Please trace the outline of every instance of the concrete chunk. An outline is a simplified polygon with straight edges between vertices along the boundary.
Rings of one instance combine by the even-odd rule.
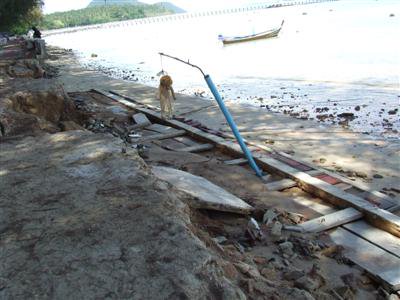
[[[193,199],[190,204],[192,207],[223,211],[246,214],[250,213],[253,208],[241,199],[233,195],[216,185],[201,177],[193,175],[189,173],[171,168],[158,166],[152,168],[154,175],[160,179],[166,181],[179,190],[184,192],[193,197]]]

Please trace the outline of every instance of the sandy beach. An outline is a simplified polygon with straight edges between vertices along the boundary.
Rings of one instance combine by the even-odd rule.
[[[399,140],[378,138],[355,132],[337,125],[325,125],[313,120],[296,119],[290,116],[266,111],[261,107],[257,108],[239,104],[233,101],[227,101],[227,105],[237,123],[239,129],[247,140],[260,143],[277,150],[288,153],[299,159],[339,173],[372,190],[378,190],[398,200],[400,195],[391,189],[397,189],[400,178],[400,145]],[[82,67],[73,52],[62,50],[55,50],[58,58],[50,63],[60,69],[57,81],[64,86],[67,91],[85,91],[95,88],[114,91],[124,95],[133,97],[137,101],[159,107],[159,103],[155,96],[155,88],[123,80],[116,79],[105,75],[100,72]],[[186,118],[196,120],[209,127],[230,134],[229,127],[215,102],[207,101],[200,97],[195,97],[179,94],[176,103],[176,114]]]

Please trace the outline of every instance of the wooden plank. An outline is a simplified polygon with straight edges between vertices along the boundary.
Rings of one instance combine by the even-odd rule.
[[[377,227],[389,232],[399,237],[400,235],[400,218],[383,209],[388,208],[386,202],[381,209],[373,205],[361,198],[341,190],[317,178],[312,177],[305,173],[297,170],[268,157],[263,158],[259,158],[258,161],[263,162],[262,166],[273,172],[283,173],[297,182],[302,189],[340,207],[351,207],[355,208],[363,213],[368,221]]]
[[[366,193],[366,197],[369,195],[374,197],[375,199],[379,199],[380,203],[384,202],[388,202],[392,204],[393,206],[395,203],[388,196],[378,191],[373,190],[371,189],[366,185],[365,184],[353,181],[346,177],[342,176],[341,175],[322,168],[320,168],[316,166],[304,161],[297,158],[295,159],[300,163],[313,168],[316,170],[314,171],[320,171],[320,172],[328,175],[340,180],[345,183],[351,185],[361,191],[365,191]],[[283,152],[278,153],[282,155],[293,159],[293,156]],[[314,170],[310,171],[306,173],[311,174]]]
[[[200,144],[196,142],[196,141],[189,137],[185,136],[182,136],[174,138],[174,140],[179,142],[187,146],[193,146],[198,145]]]
[[[288,158],[293,159],[300,163],[314,169],[310,171],[306,171],[306,173],[312,176],[316,176],[320,174],[326,174],[352,186],[357,189],[361,191],[365,191],[366,195],[365,194],[365,199],[372,198],[376,200],[382,204],[386,201],[387,207],[389,207],[396,204],[388,196],[378,191],[372,190],[366,185],[362,183],[355,182],[346,177],[342,176],[338,174],[322,168],[318,167],[303,160],[295,158],[291,155],[281,151],[276,151],[273,149],[264,145],[254,142],[246,140],[246,143],[260,148],[269,153],[277,153]]]
[[[134,120],[136,124],[132,127],[135,128],[143,128],[148,126],[152,124],[151,123],[148,119],[146,115],[142,113],[136,113],[138,114],[134,114],[132,117]]]
[[[342,183],[344,182],[340,183],[339,183],[335,185],[335,187],[340,188],[340,189],[345,191],[350,189],[354,187],[353,186],[346,183]]]
[[[248,162],[248,160],[244,158],[240,158],[236,159],[224,161],[224,164],[229,165],[239,165],[244,164]]]
[[[363,221],[354,222],[347,224],[343,225],[344,228],[357,235],[367,240],[371,243],[400,258],[400,239],[386,232],[376,228],[370,225]]]
[[[154,131],[160,133],[165,133],[176,132],[178,129],[171,127],[163,125],[156,123],[154,123],[146,128],[146,129]]]
[[[362,218],[363,214],[357,210],[353,208],[347,208],[342,210],[338,211],[310,220],[298,225],[299,228],[304,232],[316,233],[327,230],[358,219]]]
[[[342,228],[338,228],[329,235],[335,244],[341,245],[345,248],[344,255],[353,262],[361,267],[384,284],[388,288],[396,291],[400,289],[400,259],[397,257],[387,252]]]
[[[305,172],[311,176],[315,176],[319,175],[324,174],[321,170],[312,170]]]
[[[362,218],[363,214],[357,210],[353,208],[347,208],[342,210],[333,212],[317,218],[310,220],[298,225],[303,232],[313,232],[315,233],[323,231],[349,223],[357,220]],[[394,211],[400,208],[399,206],[395,206],[388,209],[388,211]]]
[[[309,175],[272,158],[263,156],[258,153],[254,157],[257,164],[265,169],[265,170],[279,174],[283,177],[288,177],[297,182],[300,187],[306,191],[332,203],[339,206],[344,207],[350,206],[359,210],[363,213],[368,221],[377,227],[400,237],[400,217],[394,215],[384,210],[373,205],[361,198],[343,191],[317,178],[312,177]],[[241,155],[242,151],[238,145],[230,141],[226,141],[222,138],[204,132],[196,128],[175,120],[162,120],[159,113],[138,106],[117,96],[110,97],[110,98],[146,114],[150,119],[152,118],[161,123],[180,129],[186,130],[188,134],[203,141],[215,143],[220,150],[237,155]],[[392,206],[393,202],[388,202],[382,207]]]
[[[137,139],[136,142],[142,142],[154,140],[161,140],[175,137],[184,135],[187,132],[184,130],[180,130],[176,132],[175,132],[160,134],[156,134],[140,138]]]
[[[214,145],[210,144],[206,143],[208,144],[203,144],[192,146],[187,147],[179,149],[176,149],[176,151],[181,152],[200,152],[207,151],[214,148]]]
[[[268,183],[265,185],[269,191],[278,191],[297,186],[297,182],[290,179],[284,179],[277,181],[269,183]]]

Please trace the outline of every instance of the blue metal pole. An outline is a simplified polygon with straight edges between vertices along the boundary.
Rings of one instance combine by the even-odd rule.
[[[257,176],[262,177],[263,173],[257,165],[251,153],[244,142],[230,113],[226,107],[217,89],[209,75],[205,75],[204,77],[207,84],[215,98],[228,123],[231,128],[234,135],[246,157],[250,165],[255,172]]]

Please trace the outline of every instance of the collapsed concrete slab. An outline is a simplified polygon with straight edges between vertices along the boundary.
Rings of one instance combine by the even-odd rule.
[[[157,166],[152,168],[153,174],[157,177],[169,183],[179,190],[193,197],[189,204],[193,207],[238,213],[244,214],[248,214],[252,211],[253,207],[247,204],[247,203],[218,186],[201,177],[193,175],[189,173],[175,169],[166,167]]]
[[[0,299],[30,298],[51,299],[240,299],[245,299],[244,293],[225,277],[219,265],[219,260],[191,230],[191,223],[186,206],[180,199],[159,186],[160,181],[153,176],[141,158],[133,150],[122,152],[123,143],[119,139],[103,134],[95,134],[85,131],[70,131],[62,133],[19,139],[10,138],[0,145]]]

